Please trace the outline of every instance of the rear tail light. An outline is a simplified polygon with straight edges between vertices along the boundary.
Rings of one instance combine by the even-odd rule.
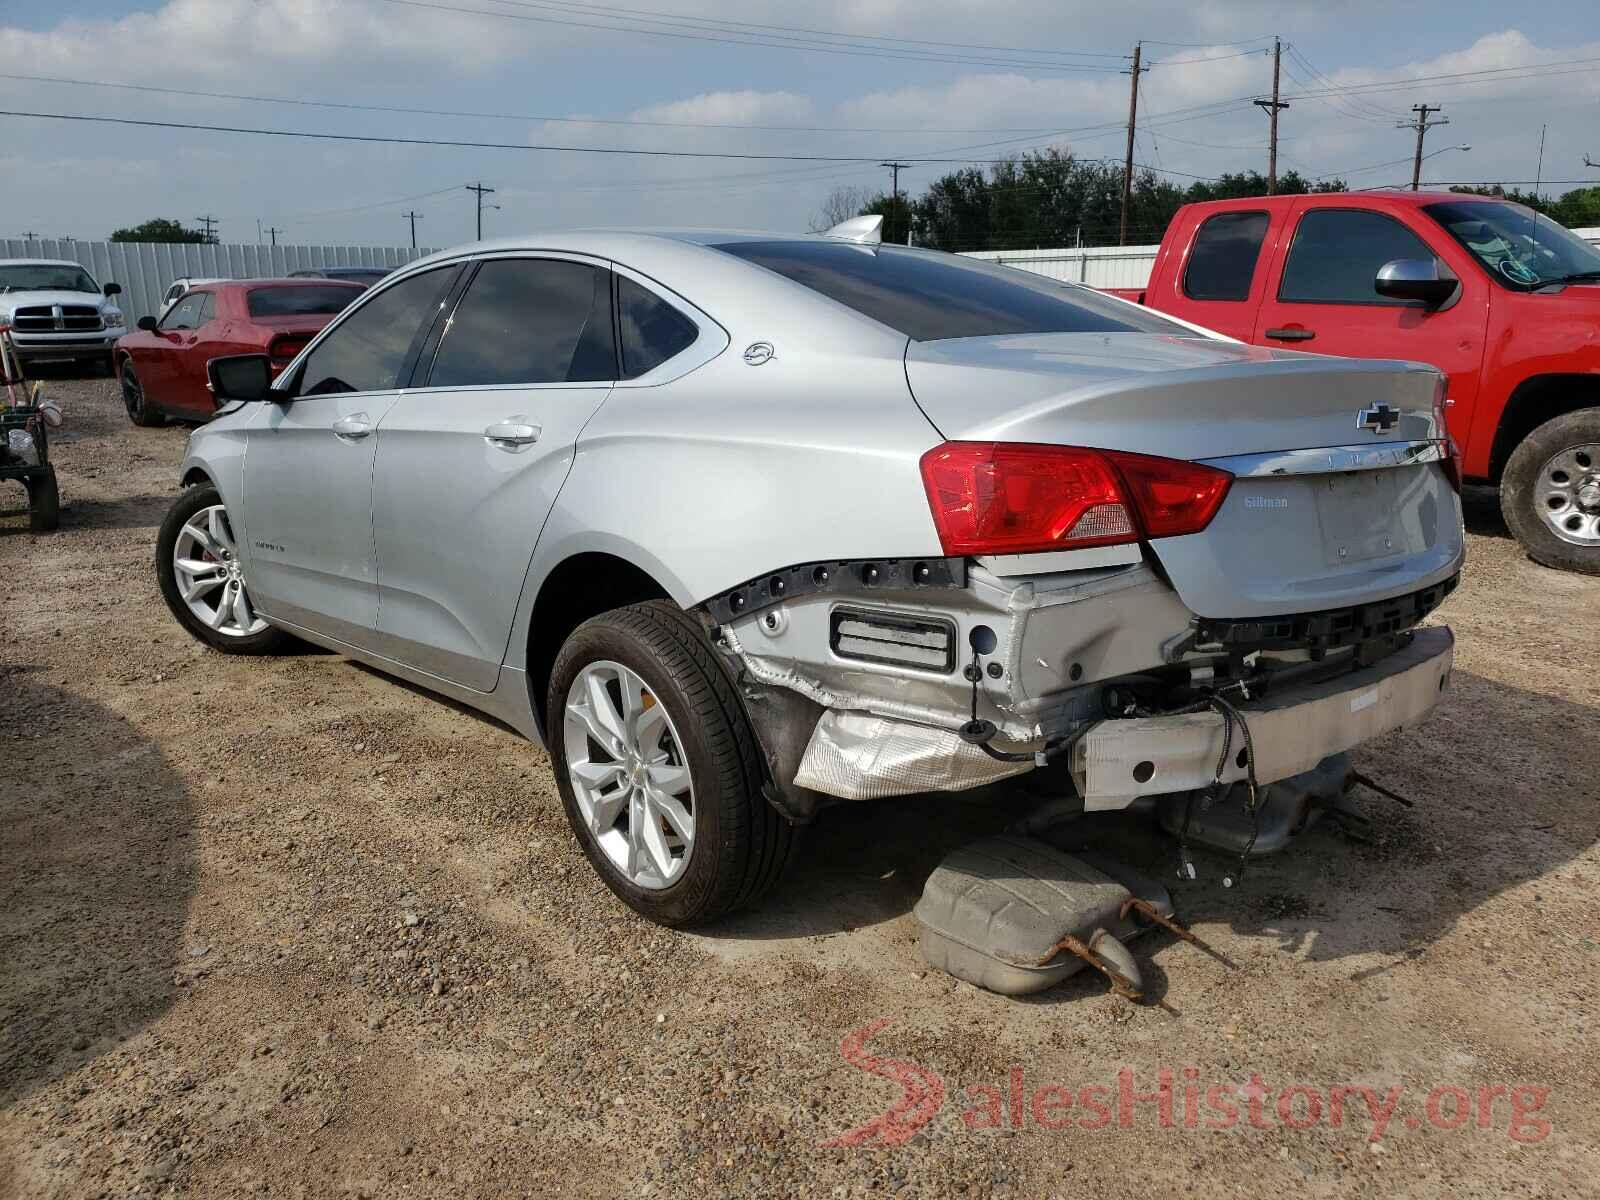
[[[1447,416],[1448,408],[1454,403],[1448,399],[1448,378],[1441,375],[1436,384],[1433,406],[1433,415],[1435,430],[1443,456],[1441,463],[1449,482],[1457,493],[1461,491],[1462,477],[1462,467],[1460,450],[1449,430]]]
[[[1034,444],[947,442],[922,456],[921,469],[934,520],[945,552],[950,555],[1008,554],[1132,543],[1143,537],[1164,537],[1201,531],[1212,520],[1232,481],[1230,473],[1190,462],[1120,452]]]
[[[268,348],[268,356],[281,363],[286,363],[294,358],[305,346],[309,339],[298,336],[293,337],[280,337],[273,339]]]

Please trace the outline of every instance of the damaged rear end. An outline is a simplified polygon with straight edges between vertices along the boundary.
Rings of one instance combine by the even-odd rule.
[[[712,598],[706,606],[738,676],[771,766],[770,797],[794,819],[807,819],[824,797],[856,799],[973,787],[1054,762],[1064,765],[1083,808],[1107,810],[1304,777],[1331,756],[1429,715],[1448,681],[1453,647],[1449,629],[1418,627],[1455,586],[1464,554],[1456,471],[1444,425],[1440,375],[1412,364],[1323,359],[1195,338],[1131,333],[1014,335],[910,342],[905,363],[910,393],[943,442],[924,455],[920,469],[943,556],[794,564]]]

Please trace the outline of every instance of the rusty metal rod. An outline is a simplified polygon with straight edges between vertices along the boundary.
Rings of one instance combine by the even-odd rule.
[[[1062,949],[1070,952],[1098,970],[1107,977],[1116,993],[1133,1002],[1142,1001],[1143,993],[1127,977],[1106,962],[1088,946],[1072,935],[1066,933],[1035,965],[1041,967],[1047,966]]]
[[[1136,911],[1181,939],[1195,946],[1221,963],[1230,970],[1239,970],[1238,965],[1208,944],[1190,930],[1163,914],[1146,900],[1135,896],[1124,902],[1119,914],[1120,918],[1126,922],[1130,911]]]

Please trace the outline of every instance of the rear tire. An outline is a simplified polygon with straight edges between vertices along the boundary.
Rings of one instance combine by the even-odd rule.
[[[630,907],[654,922],[675,927],[708,922],[759,900],[778,882],[797,845],[797,831],[763,798],[761,755],[738,696],[698,624],[669,601],[653,601],[606,612],[582,624],[565,642],[552,669],[546,708],[551,760],[571,827],[590,862],[607,886]],[[643,854],[644,871],[631,874],[615,857],[633,835],[633,821],[642,813],[641,830],[652,820],[645,798],[652,773],[645,770],[636,801],[627,799],[629,746],[608,736],[616,751],[592,737],[594,706],[581,700],[593,680],[610,676],[613,697],[624,675],[644,688],[643,701],[627,732],[644,727],[643,714],[659,703],[666,717],[653,720],[654,739],[640,734],[645,759],[665,745],[660,770],[680,759],[689,772],[684,807],[692,821],[692,839],[674,838],[671,825],[658,825],[678,853],[688,841],[687,860],[666,873],[654,872]],[[629,707],[619,703],[608,715],[613,721]],[[574,763],[588,774],[575,784]],[[580,806],[577,788],[586,789]]]
[[[146,394],[130,359],[125,359],[123,365],[121,380],[121,390],[126,411],[131,422],[139,427],[155,427],[164,424],[164,415],[155,408]]]
[[[35,533],[55,531],[59,525],[59,493],[57,480],[53,469],[27,479],[26,485],[29,496],[29,510],[30,530]]]
[[[1500,483],[1500,503],[1507,526],[1532,559],[1551,568],[1593,575],[1600,574],[1600,407],[1568,412],[1537,427],[1513,450]]]
[[[197,639],[224,653],[252,655],[278,653],[292,642],[291,635],[258,619],[248,604],[246,580],[236,568],[237,556],[219,493],[213,485],[205,484],[191,487],[174,502],[159,530],[156,549],[156,569],[161,593],[175,619]],[[207,534],[210,549],[197,542],[190,522],[210,509],[223,512],[219,524],[228,531],[226,540]],[[234,601],[236,594],[245,596],[244,614],[251,618],[250,632],[244,631]],[[179,558],[190,564],[187,581],[178,578]],[[207,611],[221,616],[222,625],[215,625],[202,618]],[[199,567],[208,567],[215,561],[215,571],[201,571]],[[197,583],[205,585],[185,595],[185,588],[194,589]]]

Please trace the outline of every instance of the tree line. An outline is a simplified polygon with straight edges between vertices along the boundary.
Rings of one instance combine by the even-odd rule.
[[[1053,248],[1118,244],[1123,171],[1121,165],[1098,159],[1082,159],[1058,147],[997,162],[986,171],[973,166],[944,174],[918,195],[898,195],[861,188],[835,188],[811,223],[819,231],[854,215],[883,214],[883,240],[905,244],[908,231],[914,244],[952,251]],[[1266,195],[1267,179],[1257,170],[1238,172],[1179,186],[1153,170],[1139,169],[1133,175],[1128,226],[1129,244],[1157,244],[1180,206],[1194,202]],[[1450,190],[1497,195],[1531,206],[1569,226],[1600,225],[1600,188],[1580,189],[1558,198],[1504,189],[1455,187]],[[1293,169],[1277,177],[1278,194],[1330,193],[1349,190],[1343,178],[1308,179]]]

